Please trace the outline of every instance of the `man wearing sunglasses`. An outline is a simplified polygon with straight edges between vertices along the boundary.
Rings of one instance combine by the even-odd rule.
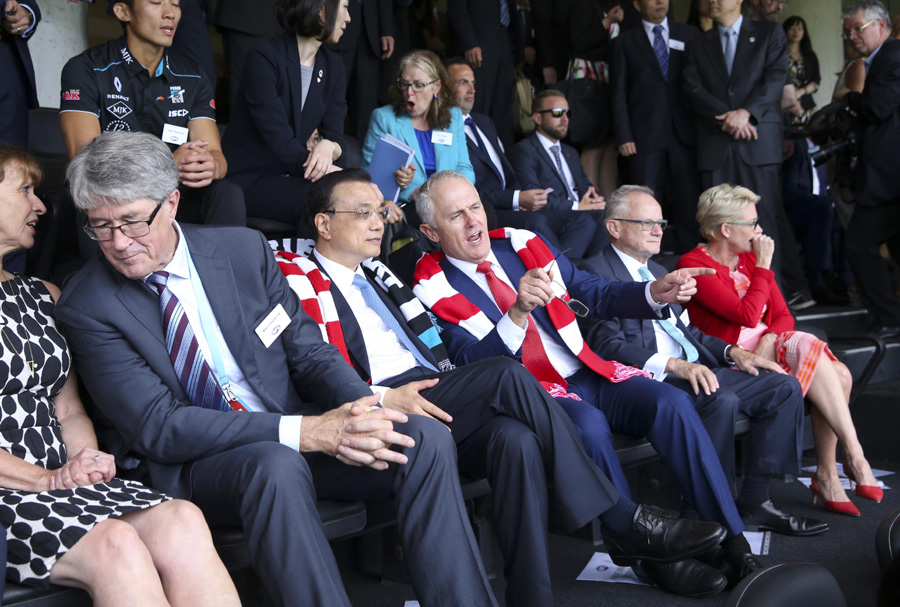
[[[512,607],[553,605],[547,543],[548,514],[551,503],[566,528],[575,529],[598,517],[608,526],[619,526],[607,536],[614,558],[627,560],[635,557],[630,547],[623,553],[621,537],[632,537],[655,558],[659,547],[650,546],[645,536],[631,534],[636,505],[618,492],[581,447],[576,428],[527,370],[509,358],[496,357],[473,365],[453,368],[437,329],[414,294],[381,263],[374,259],[380,252],[386,214],[383,198],[364,170],[350,169],[325,176],[311,188],[306,204],[309,221],[313,224],[317,242],[309,258],[278,252],[279,262],[308,314],[316,320],[358,376],[381,395],[384,408],[445,423],[457,448],[460,471],[471,478],[487,477],[492,489],[490,515],[504,558],[507,587],[506,604]],[[655,518],[670,536],[668,549],[683,552],[690,545],[707,541],[691,530],[687,542],[680,538],[682,522]],[[616,459],[611,443],[604,446],[608,457]]]
[[[875,323],[886,336],[900,334],[900,302],[894,294],[888,265],[879,253],[880,244],[896,239],[900,231],[900,160],[895,147],[900,138],[900,82],[897,77],[900,72],[900,42],[890,37],[891,32],[889,14],[879,0],[865,0],[853,4],[842,13],[844,36],[865,59],[867,73],[863,93],[849,93],[842,99],[856,119],[858,148],[856,203],[851,221],[846,230],[847,255],[866,307],[875,318]]]
[[[803,433],[803,399],[799,384],[775,363],[701,332],[690,324],[680,305],[672,305],[664,318],[648,320],[612,318],[595,325],[587,340],[600,355],[642,368],[657,381],[681,389],[691,397],[716,449],[745,524],[789,535],[814,535],[828,530],[827,523],[796,517],[782,510],[771,501],[768,490],[769,476],[777,474],[798,475]],[[640,283],[666,275],[666,270],[649,258],[659,253],[662,234],[666,224],[661,208],[648,187],[623,185],[611,195],[607,205],[607,226],[612,244],[596,257],[585,261],[582,268],[604,279]],[[735,422],[740,411],[750,417],[750,448],[741,494],[735,493]]]
[[[722,553],[702,557],[723,568],[724,572],[693,560],[663,566],[649,561],[642,566],[654,580],[671,592],[693,596],[713,594],[759,568],[743,535],[744,528],[714,448],[689,396],[684,392],[651,379],[638,369],[601,359],[585,343],[575,314],[594,321],[622,317],[656,320],[669,311],[668,305],[687,302],[697,289],[694,276],[709,273],[701,269],[685,269],[644,284],[603,280],[579,269],[538,236],[521,230],[497,230],[489,233],[476,190],[457,173],[446,171],[433,174],[421,189],[416,201],[424,235],[441,246],[441,252],[424,255],[417,265],[414,292],[438,318],[442,338],[455,365],[483,364],[486,358],[501,356],[521,361],[574,421],[587,452],[625,495],[629,489],[617,461],[605,459],[604,446],[612,440],[610,431],[647,437],[675,476],[682,491],[702,519],[723,524],[728,531]]]
[[[588,255],[596,254],[608,242],[603,225],[604,198],[599,195],[582,168],[577,150],[561,141],[567,136],[569,125],[569,103],[560,91],[549,89],[538,94],[533,101],[532,116],[536,126],[536,132],[513,147],[510,157],[520,186],[524,190],[549,188],[546,204],[537,210],[546,213],[563,210],[584,212],[583,221],[590,222],[595,230],[587,251]],[[554,231],[563,230],[559,214],[547,215],[548,221]]]

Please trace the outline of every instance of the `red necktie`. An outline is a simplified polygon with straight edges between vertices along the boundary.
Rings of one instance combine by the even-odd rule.
[[[551,364],[537,329],[536,322],[530,315],[522,348],[522,361],[525,367],[541,382],[556,383],[566,388],[567,383]],[[517,298],[516,292],[496,275],[492,269],[490,261],[485,261],[477,265],[477,271],[485,275],[491,292],[501,312],[505,314],[514,304]]]

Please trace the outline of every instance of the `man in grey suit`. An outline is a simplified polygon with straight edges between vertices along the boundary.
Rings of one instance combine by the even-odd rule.
[[[752,21],[741,14],[742,0],[722,0],[710,6],[710,13],[717,26],[699,35],[687,44],[683,75],[685,88],[697,118],[697,162],[703,190],[725,182],[749,188],[762,197],[758,208],[760,223],[768,234],[776,234],[776,207],[781,204],[780,185],[781,145],[781,98],[787,72],[786,38],[779,24],[769,21]]]
[[[681,306],[672,305],[667,318],[650,320],[615,318],[596,324],[587,341],[602,357],[637,366],[650,373],[655,380],[680,388],[693,397],[696,408],[718,454],[744,522],[749,528],[760,528],[797,536],[814,535],[828,530],[826,522],[790,515],[771,501],[768,489],[769,477],[774,474],[798,474],[802,444],[803,400],[799,384],[775,363],[704,333],[691,325]],[[598,255],[584,262],[582,268],[608,280],[641,282],[665,275],[667,271],[649,258],[659,253],[662,233],[666,223],[660,206],[649,189],[641,186],[622,186],[609,197],[607,223],[611,244]],[[750,417],[750,447],[741,493],[735,491],[735,423],[740,412]]]
[[[165,144],[149,134],[115,132],[101,135],[70,163],[67,175],[75,202],[87,215],[86,231],[102,250],[68,284],[56,310],[96,406],[116,431],[111,450],[126,468],[139,463],[154,487],[198,504],[211,524],[243,527],[252,562],[274,605],[350,605],[316,511],[316,499],[395,500],[399,530],[415,591],[424,605],[495,605],[469,525],[459,486],[453,439],[440,422],[378,407],[379,400],[333,347],[323,342],[319,328],[304,312],[276,264],[263,235],[246,229],[181,226],[174,221],[179,200],[177,168]]]

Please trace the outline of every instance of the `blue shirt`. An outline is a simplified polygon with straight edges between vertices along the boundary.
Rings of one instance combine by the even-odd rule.
[[[436,164],[434,147],[431,141],[432,130],[423,131],[415,129],[416,138],[420,149],[422,153],[422,163],[425,168],[426,174],[426,178],[430,177],[436,170]]]

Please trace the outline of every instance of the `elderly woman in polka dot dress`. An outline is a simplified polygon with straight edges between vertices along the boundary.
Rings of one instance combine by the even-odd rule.
[[[54,285],[2,271],[2,258],[8,253],[34,245],[35,225],[46,209],[32,191],[42,174],[34,158],[14,148],[0,145],[0,524],[5,530],[7,545],[6,579],[40,587],[50,582],[83,588],[91,594],[95,605],[240,605],[233,583],[217,555],[202,514],[189,502],[171,499],[137,483],[116,478],[114,456],[99,451],[95,434],[79,398],[66,343],[56,328],[52,313],[59,291]]]

